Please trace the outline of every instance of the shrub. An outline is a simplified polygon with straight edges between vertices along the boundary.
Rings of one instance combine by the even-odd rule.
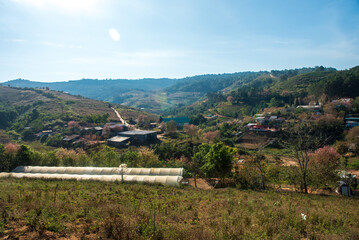
[[[357,158],[353,158],[355,159],[351,159],[348,163],[348,168],[356,170],[359,170],[359,159]]]

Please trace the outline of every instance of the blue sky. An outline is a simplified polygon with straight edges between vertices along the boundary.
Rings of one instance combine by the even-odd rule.
[[[20,78],[38,81],[62,81],[86,78],[126,78],[165,77],[176,78],[202,74],[296,68],[322,65],[339,69],[346,69],[359,65],[359,0],[353,0],[295,0],[220,0],[38,0],[0,0],[0,82]]]

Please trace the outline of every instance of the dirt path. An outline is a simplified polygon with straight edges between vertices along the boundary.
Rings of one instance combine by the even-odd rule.
[[[295,158],[288,157],[284,156],[281,156],[280,158],[282,161],[284,166],[298,166],[298,163]]]
[[[197,187],[198,189],[207,190],[213,189],[213,187],[207,183],[208,182],[204,179],[198,178],[197,181]],[[189,184],[190,186],[195,187],[194,178],[188,178]]]
[[[119,118],[123,125],[124,124],[125,126],[129,126],[129,124],[123,119],[119,113],[115,108],[111,107],[111,108],[115,113],[118,118]]]

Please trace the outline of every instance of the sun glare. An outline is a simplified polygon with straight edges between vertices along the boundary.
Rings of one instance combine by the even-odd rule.
[[[120,39],[120,35],[118,31],[116,29],[112,28],[110,29],[109,30],[109,34],[111,38],[115,41],[119,41]]]

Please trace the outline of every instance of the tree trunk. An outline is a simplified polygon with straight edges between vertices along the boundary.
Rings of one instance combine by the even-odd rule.
[[[197,188],[197,181],[196,183],[197,177],[196,176],[197,174],[195,172],[194,177],[195,188]]]
[[[304,173],[303,176],[303,185],[305,194],[308,194],[307,184],[306,177],[306,173]]]

